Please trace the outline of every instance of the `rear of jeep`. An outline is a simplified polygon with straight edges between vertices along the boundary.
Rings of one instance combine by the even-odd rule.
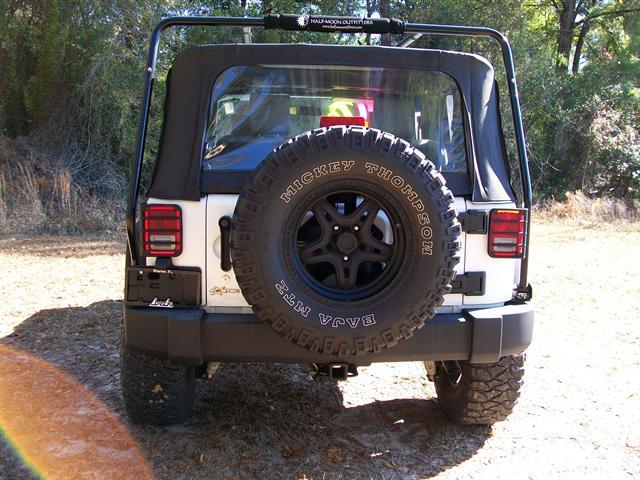
[[[180,423],[191,415],[196,377],[212,373],[220,362],[306,363],[333,379],[345,379],[372,362],[423,361],[445,415],[458,424],[491,424],[508,416],[517,400],[523,376],[524,352],[532,339],[533,319],[527,275],[528,229],[531,193],[511,52],[503,36],[487,29],[410,24],[384,19],[345,19],[272,15],[264,19],[188,18],[165,20],[153,34],[127,223],[129,237],[122,348],[122,385],[126,407],[133,421],[160,424]],[[168,78],[162,137],[149,191],[139,200],[139,182],[157,42],[160,31],[170,25],[201,24],[378,33],[446,33],[490,36],[500,41],[505,58],[518,147],[522,197],[519,201],[512,187],[492,66],[479,55],[398,47],[256,44],[203,46],[187,49],[175,58]]]

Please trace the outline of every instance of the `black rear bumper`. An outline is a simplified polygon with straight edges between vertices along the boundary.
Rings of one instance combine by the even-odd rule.
[[[269,326],[251,314],[211,314],[199,309],[180,310],[172,309],[124,307],[125,346],[137,351],[161,358],[165,358],[176,364],[198,365],[208,361],[234,362],[293,363],[349,363],[357,365],[366,365],[376,362],[444,360],[470,360],[475,363],[491,363],[503,356],[524,351],[531,342],[533,329],[534,311],[529,303],[492,308],[469,310],[459,314],[438,314],[408,340],[378,354],[344,358],[316,354],[284,340]]]

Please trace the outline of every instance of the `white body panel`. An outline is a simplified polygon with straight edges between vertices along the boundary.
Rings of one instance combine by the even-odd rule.
[[[173,258],[174,265],[179,266],[199,267],[202,272],[202,295],[204,308],[210,312],[218,312],[251,313],[251,309],[241,293],[232,270],[228,272],[222,271],[220,263],[220,230],[218,224],[219,219],[224,216],[232,217],[238,196],[233,194],[216,194],[205,197],[198,202],[188,201],[169,201],[158,199],[149,199],[149,204],[177,204],[182,208],[183,220],[183,250],[180,256]],[[464,296],[460,294],[450,294],[445,296],[445,301],[438,311],[443,312],[454,312],[470,306],[490,306],[502,304],[512,298],[512,292],[518,279],[519,260],[489,257],[487,247],[488,235],[462,233],[461,240],[460,262],[455,269],[457,274],[480,271],[486,272],[486,287],[484,296]],[[475,204],[456,197],[455,206],[458,213],[464,212],[468,209],[489,211],[495,208],[515,208],[515,204]],[[155,258],[148,258],[147,265],[155,265]]]
[[[438,311],[444,313],[449,310],[442,307],[461,305],[463,302],[463,294],[450,294],[445,296],[442,306]],[[456,274],[464,273],[465,269],[465,257],[466,243],[465,239],[466,235],[463,231],[461,235],[461,242],[462,246],[459,253],[460,261],[456,266],[455,269]],[[466,205],[464,199],[456,197],[455,200],[455,208],[458,214],[466,211]]]
[[[251,311],[240,290],[233,271],[225,272],[220,268],[220,229],[218,225],[219,219],[224,216],[232,217],[238,195],[226,194],[207,195],[207,224],[210,225],[207,238],[207,274],[206,278],[207,290],[207,311],[225,312],[218,307],[247,307],[246,312],[250,313]]]
[[[488,255],[488,234],[472,234],[466,236],[465,269],[470,272],[481,271],[486,272],[486,279],[485,296],[465,296],[463,301],[464,305],[482,305],[503,303],[512,299],[512,294],[519,275],[519,259],[494,258]],[[516,208],[516,204],[476,204],[467,201],[467,210],[486,210],[488,219],[490,210],[498,208],[505,209]]]

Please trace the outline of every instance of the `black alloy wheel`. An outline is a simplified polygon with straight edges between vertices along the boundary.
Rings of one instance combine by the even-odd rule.
[[[381,291],[392,280],[402,264],[406,234],[395,209],[380,197],[364,188],[357,189],[326,191],[309,195],[298,218],[292,219],[296,233],[291,239],[296,243],[290,247],[295,248],[294,264],[300,275],[317,293],[337,300],[354,301],[369,297]]]

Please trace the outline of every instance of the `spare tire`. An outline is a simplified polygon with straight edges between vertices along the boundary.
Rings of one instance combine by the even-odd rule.
[[[448,291],[458,257],[460,228],[453,205],[454,198],[432,163],[406,142],[388,133],[374,129],[341,126],[307,132],[283,144],[265,158],[255,170],[241,192],[233,217],[231,239],[233,267],[243,295],[258,316],[288,341],[317,353],[346,357],[379,352],[409,338],[432,317]]]

